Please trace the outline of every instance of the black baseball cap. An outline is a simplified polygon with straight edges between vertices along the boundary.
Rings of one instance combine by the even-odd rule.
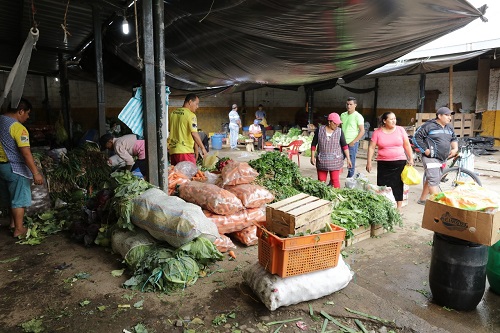
[[[442,107],[440,108],[436,111],[437,116],[438,115],[453,115],[456,113],[452,111],[448,108],[446,107]]]

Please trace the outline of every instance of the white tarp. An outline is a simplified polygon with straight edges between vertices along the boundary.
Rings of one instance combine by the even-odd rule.
[[[11,102],[11,108],[17,108],[18,105],[23,93],[25,81],[31,57],[32,50],[39,38],[39,30],[30,29],[30,31],[17,59],[8,76],[4,91],[0,97],[0,107],[11,91],[12,91]]]

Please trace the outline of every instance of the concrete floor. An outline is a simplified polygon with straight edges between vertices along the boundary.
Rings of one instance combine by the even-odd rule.
[[[424,207],[416,203],[422,187],[419,185],[410,187],[409,202],[403,211],[404,226],[392,232],[354,244],[344,249],[344,259],[355,273],[353,280],[345,290],[345,295],[350,295],[343,300],[348,308],[350,302],[355,302],[358,309],[371,314],[375,307],[381,315],[413,329],[417,332],[470,332],[487,333],[500,332],[500,296],[489,290],[488,283],[482,300],[475,311],[461,312],[433,304],[429,284],[429,268],[431,256],[433,232],[420,228]],[[476,157],[475,171],[479,174],[485,188],[497,191],[500,185],[500,152],[495,155]],[[248,152],[243,149],[234,152],[224,147],[217,153],[221,156],[228,156],[240,161],[256,159],[263,152]],[[376,169],[369,174],[364,170],[366,163],[366,151],[359,150],[356,171],[366,174],[372,183],[376,183]],[[315,169],[310,163],[308,157],[300,157],[300,169],[303,175],[317,178]],[[344,183],[346,172],[345,170],[340,182]],[[422,168],[417,166],[422,173]],[[297,162],[296,156],[293,161]]]

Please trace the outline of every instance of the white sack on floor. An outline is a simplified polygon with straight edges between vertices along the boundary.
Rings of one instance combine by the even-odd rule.
[[[42,185],[37,185],[33,183],[31,184],[32,204],[26,208],[26,214],[29,216],[41,213],[51,209],[51,202],[46,177],[42,175],[44,180]],[[42,169],[40,165],[39,170]]]
[[[245,281],[269,310],[273,311],[282,306],[286,306],[320,298],[331,294],[346,287],[351,280],[353,274],[343,260],[341,256],[336,267],[323,270],[300,275],[283,278],[269,273],[257,262],[242,273]]]
[[[149,232],[155,239],[168,242],[172,246],[177,248],[202,235],[213,241],[220,236],[217,229],[216,225],[203,214],[201,207],[187,202],[178,197],[173,196],[169,196],[164,192],[158,189],[153,188],[148,190],[141,195],[133,199],[133,208],[131,216],[131,220],[133,224]]]

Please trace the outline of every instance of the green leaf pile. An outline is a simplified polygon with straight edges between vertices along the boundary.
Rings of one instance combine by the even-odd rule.
[[[256,182],[265,187],[275,195],[275,201],[279,201],[302,192],[313,196],[333,202],[334,208],[332,215],[332,223],[347,228],[347,238],[352,236],[351,230],[372,224],[380,224],[385,229],[391,231],[395,225],[402,225],[402,218],[392,202],[385,197],[372,192],[356,189],[336,189],[323,182],[307,177],[302,176],[297,164],[287,158],[284,154],[277,152],[269,152],[264,154],[258,159],[250,161],[249,165],[259,172]]]

